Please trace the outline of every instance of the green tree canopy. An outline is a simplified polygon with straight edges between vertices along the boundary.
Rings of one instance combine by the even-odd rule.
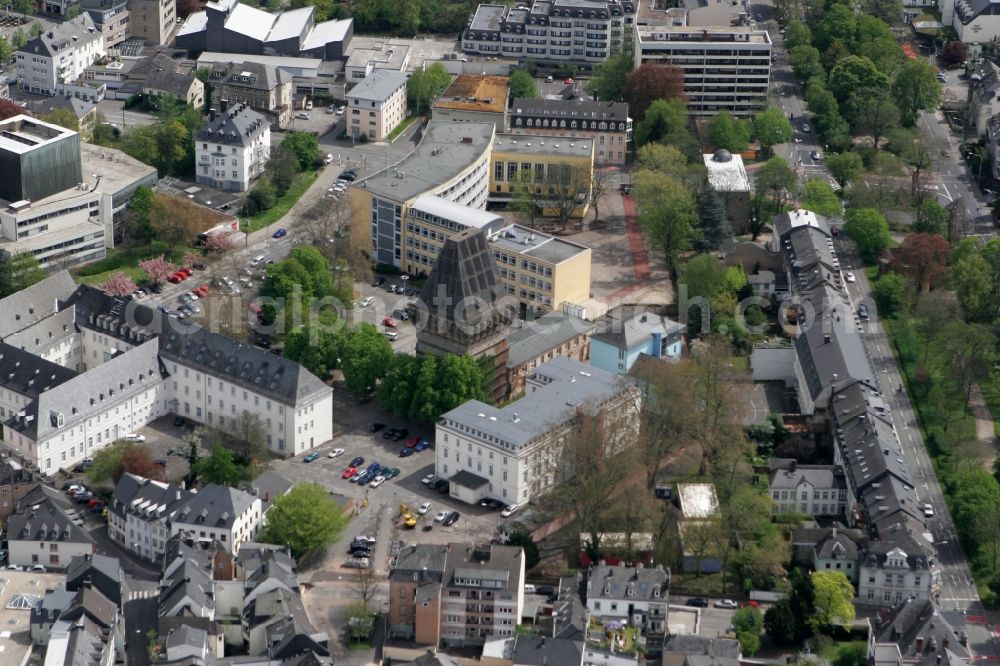
[[[893,84],[893,89],[904,125],[911,126],[915,124],[918,112],[922,110],[932,111],[940,105],[942,99],[941,88],[936,79],[936,69],[922,57],[915,60],[909,60],[902,65]]]
[[[818,571],[813,573],[811,577],[815,596],[815,611],[811,619],[814,627],[817,631],[822,628],[838,626],[848,629],[854,620],[856,611],[852,601],[854,594],[853,586],[842,571]]]
[[[318,138],[311,133],[303,132],[291,131],[286,133],[285,137],[281,145],[289,149],[297,158],[300,170],[304,171],[312,167],[315,163],[319,154],[319,145]]]
[[[0,255],[0,297],[10,295],[28,287],[40,281],[46,277],[45,271],[41,268],[37,259],[31,251],[23,251],[10,254],[4,253]]]
[[[427,112],[435,101],[447,88],[451,82],[451,76],[441,63],[435,63],[422,71],[417,71],[410,75],[407,84],[408,107],[414,114],[422,114]]]
[[[753,124],[753,133],[756,138],[766,149],[770,150],[773,146],[791,141],[792,135],[792,127],[790,122],[783,111],[776,107],[769,107],[754,117]]]
[[[659,142],[682,133],[686,131],[687,121],[687,107],[683,100],[677,99],[666,100],[658,99],[651,103],[643,120],[637,123],[635,130],[635,141],[638,146]]]
[[[708,132],[713,145],[718,149],[726,149],[733,153],[740,153],[747,149],[750,138],[750,126],[747,121],[734,116],[727,110],[723,109],[708,122]]]
[[[535,98],[538,96],[534,78],[527,72],[520,69],[516,69],[511,73],[510,80],[510,96],[513,98]]]
[[[377,388],[378,381],[384,376],[390,365],[393,355],[391,344],[383,334],[373,324],[361,323],[355,327],[345,339],[341,366],[347,387],[350,392],[359,395],[369,394]]]
[[[845,229],[857,245],[862,257],[868,262],[873,262],[883,250],[887,248],[891,240],[887,220],[878,210],[871,208],[852,208],[847,211]]]
[[[826,165],[832,176],[837,181],[842,189],[862,170],[863,166],[862,158],[859,154],[852,152],[842,152],[840,153],[830,153],[826,155]]]
[[[825,179],[813,178],[805,182],[804,195],[802,202],[802,208],[809,210],[826,217],[839,217],[843,211],[843,206],[830,184]]]
[[[631,50],[626,50],[622,52],[612,55],[606,60],[595,68],[594,76],[590,80],[588,88],[589,92],[599,100],[604,101],[616,101],[620,99],[627,79],[627,75],[633,68],[633,56]]]
[[[784,44],[785,48],[791,50],[796,48],[801,45],[807,45],[811,43],[812,39],[812,35],[808,26],[800,20],[794,18],[788,21],[786,32],[784,38]]]
[[[348,517],[341,507],[337,506],[321,484],[311,483],[297,483],[287,494],[276,497],[268,514],[268,519],[260,538],[267,543],[287,545],[296,558],[325,548],[334,542],[347,525]]]
[[[733,237],[733,232],[724,203],[720,195],[713,189],[709,187],[704,190],[698,200],[698,218],[697,229],[698,233],[694,243],[695,249],[702,251],[718,250]]]
[[[220,445],[215,445],[210,456],[199,459],[194,469],[199,482],[203,484],[215,484],[225,486],[237,486],[239,482],[250,478],[247,469],[237,464],[234,460],[233,453],[228,449]]]
[[[907,301],[910,289],[910,285],[904,276],[895,272],[890,272],[881,276],[874,284],[873,294],[880,311],[885,316],[891,316],[899,312]]]
[[[67,108],[57,108],[42,117],[44,121],[75,131],[79,131],[79,120],[74,112]]]
[[[823,68],[821,62],[821,53],[814,47],[807,44],[794,47],[790,52],[789,59],[792,67],[796,75],[801,79],[808,80],[814,76],[823,73]]]
[[[838,62],[830,72],[828,87],[840,103],[846,103],[853,94],[862,89],[881,90],[888,88],[889,84],[888,77],[880,71],[871,60],[865,57],[852,55]]]
[[[675,269],[678,255],[689,248],[694,235],[694,226],[697,218],[694,195],[680,183],[661,173],[649,171],[638,171],[634,177],[636,199],[639,204],[639,222],[647,234],[653,247],[663,252],[669,269]]]

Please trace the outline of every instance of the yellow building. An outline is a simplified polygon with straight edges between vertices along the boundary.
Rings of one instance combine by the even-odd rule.
[[[408,208],[404,226],[404,251],[402,270],[415,275],[428,274],[446,240],[468,228],[485,229],[501,279],[509,293],[518,299],[524,312],[558,309],[564,304],[581,304],[590,297],[591,250],[587,247],[517,225],[506,224],[502,217],[432,196],[422,196],[412,202]]]
[[[536,204],[543,216],[558,216],[564,201],[576,201],[569,217],[582,218],[589,209],[589,196],[594,164],[594,139],[527,135],[495,135],[492,146],[488,202],[493,203],[510,203],[514,198],[513,189],[527,178],[534,189],[532,196],[537,196]]]

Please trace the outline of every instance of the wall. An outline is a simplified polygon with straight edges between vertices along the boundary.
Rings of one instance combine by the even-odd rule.
[[[22,541],[11,539],[9,543],[8,563],[24,566],[30,566],[37,563],[46,567],[64,569],[73,557],[81,555],[93,555],[95,546],[91,543],[56,542]],[[50,564],[51,556],[58,556],[58,564]],[[55,551],[50,550],[51,545],[57,546]]]

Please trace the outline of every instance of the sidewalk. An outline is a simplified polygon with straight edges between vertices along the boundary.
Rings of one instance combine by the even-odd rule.
[[[984,444],[985,454],[983,463],[986,470],[992,473],[994,462],[997,456],[997,442],[994,419],[986,403],[980,387],[977,383],[972,389],[969,408],[976,420],[976,436],[978,441]]]

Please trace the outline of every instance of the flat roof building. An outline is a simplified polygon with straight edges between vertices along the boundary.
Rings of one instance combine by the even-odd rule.
[[[525,134],[521,135],[496,135],[492,143],[489,191],[489,202],[494,203],[509,203],[514,200],[517,187],[524,186],[525,178],[533,189],[532,200],[537,211],[543,215],[559,218],[564,222],[570,218],[581,218],[589,211],[591,182],[593,178],[595,138],[557,137]]]
[[[375,69],[363,80],[352,88],[346,95],[347,106],[346,125],[347,131],[356,139],[363,137],[370,141],[384,141],[407,116],[407,73],[392,69]]]
[[[527,134],[576,138],[592,138],[595,142],[595,162],[599,164],[624,164],[632,134],[632,120],[628,114],[628,104],[623,102],[608,102],[576,99],[514,98],[509,113],[509,131],[514,134]]]
[[[509,91],[509,77],[465,74],[460,74],[437,100],[432,107],[432,119],[461,122],[491,122],[495,124],[497,134],[505,131],[506,124],[507,102]]]
[[[772,44],[767,31],[743,27],[718,27],[658,26],[639,25],[635,27],[634,61],[637,66],[649,62],[675,66],[684,73],[684,90],[691,115],[710,117],[726,109],[737,116],[749,116],[766,107],[770,73]]]

